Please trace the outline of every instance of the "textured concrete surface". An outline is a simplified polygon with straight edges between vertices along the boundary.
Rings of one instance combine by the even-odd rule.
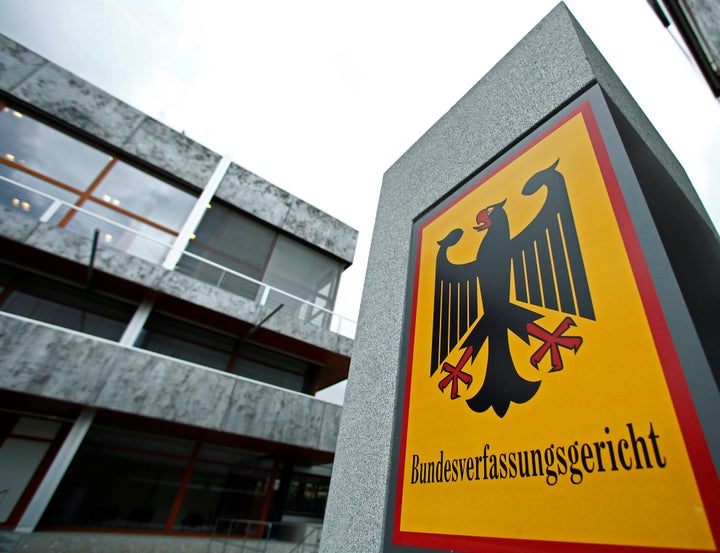
[[[209,179],[220,160],[221,156],[189,138],[149,117],[145,117],[137,130],[124,145],[124,150],[179,178],[199,188],[203,188]]]
[[[0,207],[0,235],[14,241],[21,242],[25,242],[30,236],[39,224],[37,220],[33,219],[8,208]]]
[[[99,245],[96,251],[94,269],[163,293],[252,324],[260,323],[272,310],[253,301],[236,295],[212,285],[174,271],[165,270],[160,266],[107,246]],[[84,265],[89,263],[92,246],[92,240],[48,223],[40,223],[29,217],[0,207],[0,236]],[[304,322],[291,315],[279,312],[265,323],[264,327],[326,350],[348,356],[352,348],[352,341],[327,329]]]
[[[281,227],[287,216],[289,209],[294,197],[287,192],[238,165],[234,163],[229,167],[215,195],[226,202],[239,208],[276,227]]]
[[[0,34],[0,88],[11,90],[39,68],[47,61],[40,56],[28,50],[11,40]]]
[[[131,135],[138,126],[143,117],[142,113],[60,67],[48,62],[21,82],[18,86],[11,89],[12,94],[78,128],[86,131],[115,146],[121,146]]]
[[[253,215],[259,219],[279,228],[340,258],[349,264],[353,260],[358,234],[356,230],[237,165],[232,164],[222,181],[216,195],[225,201]]]
[[[143,415],[153,418],[237,434],[329,452],[335,451],[341,407],[305,395],[132,348],[127,348],[113,342],[24,321],[0,313],[0,388],[74,403],[87,406]]]
[[[499,62],[385,173],[382,187],[346,394],[321,545],[321,553],[376,553],[383,551],[394,418],[401,410],[396,397],[406,292],[412,222],[416,217],[593,84],[600,84],[647,140],[678,181],[689,185],[683,189],[691,197],[694,193],[682,171],[644,115],[564,6],[560,4]]]
[[[137,110],[73,74],[55,65],[0,34],[0,88],[74,127],[184,181],[197,189],[203,189],[221,158],[219,154]],[[232,163],[217,192],[217,197],[284,231],[336,256],[350,264],[353,259],[357,238],[357,231],[241,167]]]

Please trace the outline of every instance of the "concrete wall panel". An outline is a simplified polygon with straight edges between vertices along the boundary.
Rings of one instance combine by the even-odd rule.
[[[4,237],[17,242],[25,243],[39,224],[36,220],[5,207],[0,207],[0,236]],[[2,186],[7,186],[3,182]]]
[[[78,128],[86,131],[116,146],[121,146],[138,126],[143,117],[141,113],[71,73],[51,63],[47,63],[31,75],[12,91],[17,97]]]
[[[11,90],[39,68],[46,63],[45,59],[11,40],[3,36],[0,36],[0,88]]]
[[[75,334],[58,332],[50,328],[0,316],[0,384],[2,388],[87,405],[93,405],[108,376],[110,367],[118,353],[117,349],[105,347],[96,340]]]
[[[184,180],[200,189],[204,188],[213,171],[219,162],[221,156],[189,138],[149,117],[145,117],[137,130],[124,145],[124,150]]]
[[[218,189],[216,196],[236,207],[253,215],[259,219],[277,227],[281,227],[287,216],[289,209],[294,197],[290,194],[238,165],[231,164]]]
[[[305,395],[124,346],[111,342],[0,314],[0,389],[32,394],[91,407],[138,414],[157,419],[248,436],[270,441],[329,452],[334,451],[341,407]]]

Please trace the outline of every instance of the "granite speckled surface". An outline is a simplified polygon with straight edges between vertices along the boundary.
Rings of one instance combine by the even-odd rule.
[[[348,263],[353,261],[358,232],[340,221],[235,164],[231,164],[217,191],[217,197],[251,214],[259,219],[277,227],[338,257]]]
[[[178,177],[200,189],[204,187],[220,160],[221,156],[178,132],[149,117],[145,117],[137,129],[124,144],[124,150]]]
[[[6,316],[0,314],[0,388],[60,400],[91,407],[131,413],[202,428],[230,432],[261,439],[329,452],[333,451],[336,443],[341,407],[309,396],[134,348],[123,347],[116,343]]]
[[[0,235],[14,241],[21,242],[25,242],[30,236],[39,224],[38,221],[18,212],[4,207],[0,207]]]
[[[19,99],[98,139],[183,181],[198,190],[203,189],[221,159],[220,155],[177,131],[144,114],[70,72],[57,66],[4,36],[0,36],[0,87]],[[339,258],[348,264],[352,262],[357,240],[357,231],[327,214],[313,207],[260,177],[233,163],[223,178],[216,194],[218,198]]]
[[[97,247],[94,265],[95,270],[103,272],[212,310],[254,324],[261,322],[272,310],[253,301],[175,271],[168,271],[158,265],[110,247],[101,245]],[[93,240],[47,223],[40,223],[29,217],[0,207],[0,236],[7,238],[84,265],[89,264]],[[327,329],[304,322],[294,316],[281,311],[264,323],[264,327],[331,351],[348,355],[352,347],[352,341]]]
[[[13,41],[3,36],[0,36],[0,87],[11,91],[16,85],[20,83],[46,63],[45,59],[21,46]]]
[[[560,4],[546,17],[388,169],[384,176],[346,394],[321,545],[321,553],[378,553],[384,550],[394,416],[402,410],[396,399],[403,328],[412,221],[572,99],[597,82],[644,135],[658,157],[664,157],[682,184],[688,179],[664,146],[663,142],[564,5]]]
[[[217,197],[241,209],[274,226],[281,226],[286,218],[293,199],[292,195],[236,164],[232,163],[221,182],[216,194]]]
[[[12,90],[13,95],[80,129],[84,130],[111,144],[119,147],[129,138],[144,116],[140,112],[69,72],[51,63],[47,63],[30,75]]]

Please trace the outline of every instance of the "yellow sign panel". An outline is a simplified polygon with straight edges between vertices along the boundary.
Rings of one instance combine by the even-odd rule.
[[[416,226],[414,286],[393,534],[393,544],[479,552],[499,540],[518,540],[524,550],[541,550],[551,543],[717,550],[710,521],[718,501],[709,506],[697,483],[698,463],[694,466],[676,410],[684,390],[670,387],[667,373],[679,368],[654,291],[589,103],[584,104],[509,161],[465,187]]]

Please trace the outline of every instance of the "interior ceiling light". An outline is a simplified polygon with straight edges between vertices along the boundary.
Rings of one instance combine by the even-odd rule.
[[[23,116],[23,114],[17,111],[13,110],[13,115],[18,118],[22,118]]]
[[[105,243],[106,242],[111,242],[113,237],[112,236],[111,234],[107,233],[104,236]]]
[[[6,153],[5,156],[5,158],[11,161],[13,161],[15,160],[15,156],[14,155],[10,153]]]

